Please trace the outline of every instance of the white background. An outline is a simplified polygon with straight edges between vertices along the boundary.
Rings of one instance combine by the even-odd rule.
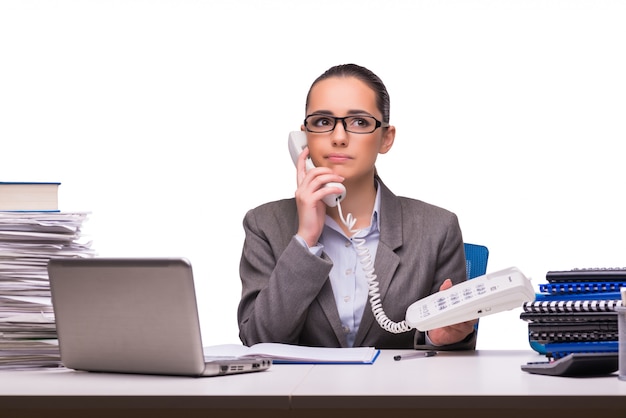
[[[240,293],[238,266],[243,239],[242,218],[247,210],[266,201],[293,196],[296,180],[286,146],[287,132],[299,128],[304,115],[304,99],[312,80],[333,64],[353,62],[369,67],[385,81],[391,96],[391,119],[398,132],[393,150],[379,159],[378,170],[388,186],[397,194],[418,198],[454,211],[459,216],[465,241],[487,245],[490,250],[488,272],[516,265],[538,285],[549,270],[626,265],[623,240],[626,235],[623,162],[626,127],[626,2],[595,0],[540,1],[436,0],[275,1],[3,0],[0,4],[0,173],[1,181],[61,181],[60,209],[92,211],[84,230],[100,256],[186,256],[194,266],[205,345],[239,341],[235,315]],[[528,348],[525,325],[516,310],[482,318],[477,348]]]

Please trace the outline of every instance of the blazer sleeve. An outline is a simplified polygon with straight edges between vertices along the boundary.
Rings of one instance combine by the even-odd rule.
[[[424,332],[416,332],[415,337],[415,341],[414,348],[418,350],[435,350],[444,351],[467,350],[474,350],[475,348],[477,336],[477,331],[475,328],[474,331],[470,334],[463,340],[459,342],[452,344],[441,346],[437,346],[430,344],[426,343],[426,336]]]
[[[245,239],[240,262],[240,276],[242,283],[242,294],[237,313],[241,341],[247,346],[262,342],[275,342],[297,344],[311,304],[319,294],[326,281],[332,265],[330,260],[312,254],[294,238],[297,219],[293,208],[286,201],[280,204],[270,204],[249,211],[244,218]]]
[[[432,291],[436,292],[443,281],[447,278],[451,278],[454,284],[467,280],[466,264],[463,239],[457,215],[453,215],[447,229],[446,237],[437,260],[437,269],[435,285],[438,287]],[[436,346],[428,343],[425,332],[416,331],[414,341],[414,349],[421,349],[445,351],[460,350],[474,350],[476,345],[477,331],[476,329],[461,341],[453,344],[441,346]]]

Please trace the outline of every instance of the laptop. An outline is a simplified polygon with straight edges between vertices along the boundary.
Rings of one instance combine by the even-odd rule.
[[[85,371],[190,376],[215,376],[263,371],[271,367],[273,361],[264,358],[204,357],[191,262],[183,258],[73,258],[69,259],[51,259],[48,264],[49,280],[61,359],[61,363],[68,368]]]

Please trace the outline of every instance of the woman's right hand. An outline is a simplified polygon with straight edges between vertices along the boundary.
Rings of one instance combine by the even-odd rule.
[[[308,146],[300,155],[297,162],[297,188],[295,194],[299,220],[299,228],[297,234],[311,247],[317,244],[324,226],[326,210],[327,207],[322,199],[328,195],[342,193],[341,189],[334,187],[324,187],[324,185],[330,182],[343,182],[344,177],[334,174],[330,168],[322,167],[315,167],[307,171],[306,168],[306,160],[309,154]]]

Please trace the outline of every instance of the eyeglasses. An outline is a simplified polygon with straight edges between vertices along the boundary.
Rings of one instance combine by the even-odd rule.
[[[360,115],[356,116],[336,117],[323,114],[311,114],[306,117],[304,121],[304,125],[307,131],[315,133],[323,133],[330,132],[334,130],[338,121],[341,121],[346,132],[358,134],[366,134],[371,133],[380,127],[388,127],[389,125],[382,122],[371,116]]]

